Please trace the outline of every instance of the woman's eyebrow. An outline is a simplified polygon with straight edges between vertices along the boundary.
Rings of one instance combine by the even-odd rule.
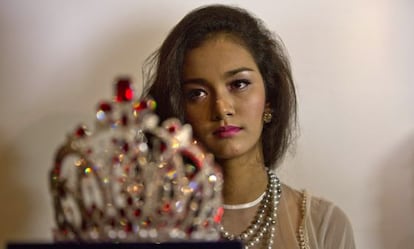
[[[224,73],[224,76],[227,78],[235,75],[241,72],[250,71],[254,71],[254,69],[246,67],[242,67],[234,69],[228,71]],[[191,83],[196,84],[206,84],[206,80],[202,78],[189,78],[183,80],[182,85],[191,84]]]
[[[227,77],[233,76],[241,72],[248,71],[255,71],[251,68],[245,67],[239,67],[241,68],[237,68],[226,72],[225,75]]]

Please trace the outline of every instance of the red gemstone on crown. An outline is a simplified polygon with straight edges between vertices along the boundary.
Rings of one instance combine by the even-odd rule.
[[[134,215],[135,217],[139,217],[141,214],[141,210],[139,209],[135,209],[134,211]]]
[[[128,119],[127,115],[123,115],[121,118],[121,123],[123,126],[127,126],[128,124]]]
[[[167,149],[167,146],[163,141],[160,145],[160,151],[163,152]]]
[[[116,94],[115,98],[116,102],[128,102],[132,100],[133,96],[133,91],[131,86],[131,82],[129,78],[119,78],[116,84]]]
[[[132,205],[133,203],[133,199],[130,197],[128,197],[127,200],[128,205]]]
[[[121,217],[125,217],[126,215],[126,213],[124,209],[122,208],[120,209],[119,210],[119,214]]]
[[[84,127],[82,126],[80,126],[76,129],[75,134],[77,137],[82,137],[86,136],[86,131]]]
[[[177,131],[178,127],[173,125],[169,127],[168,126],[168,131],[171,133],[175,133]]]
[[[221,222],[223,214],[224,214],[224,209],[223,207],[219,207],[217,210],[215,215],[214,216],[214,222],[219,223]]]
[[[147,101],[143,101],[145,100],[141,101],[135,104],[134,106],[134,110],[139,111],[147,108],[148,106]]]
[[[127,222],[127,224],[126,224],[124,229],[126,233],[127,232],[129,232],[127,233],[132,232],[132,230],[133,226],[132,226],[131,222]]]
[[[123,152],[127,153],[129,150],[129,146],[127,142],[124,142],[122,146],[122,148]]]
[[[105,102],[101,102],[99,105],[98,109],[104,112],[110,112],[112,109],[112,107],[109,103]]]
[[[162,208],[162,211],[166,213],[170,212],[171,210],[171,205],[169,203],[165,203]]]

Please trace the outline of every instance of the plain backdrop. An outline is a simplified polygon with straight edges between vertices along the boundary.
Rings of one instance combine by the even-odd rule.
[[[347,213],[353,225],[358,248],[411,248],[414,243],[414,52],[414,1],[409,0],[275,1],[217,1],[245,7],[264,21],[268,27],[282,38],[288,51],[298,92],[300,133],[295,145],[278,172],[283,180],[298,188],[306,188],[313,194],[333,201]],[[138,90],[142,83],[141,66],[145,58],[158,47],[168,32],[187,12],[196,7],[213,2],[204,0],[176,1],[77,0],[73,1],[51,0],[0,0],[0,246],[4,246],[6,241],[50,241],[53,216],[47,176],[51,167],[55,150],[64,140],[67,133],[80,123],[92,123],[96,105],[99,100],[111,98],[114,78],[120,75],[131,75]]]

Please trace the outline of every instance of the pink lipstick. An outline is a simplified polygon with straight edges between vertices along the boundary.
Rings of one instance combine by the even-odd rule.
[[[228,138],[233,136],[237,134],[241,129],[240,127],[234,126],[221,126],[221,127],[214,131],[214,135],[219,137],[220,138]]]

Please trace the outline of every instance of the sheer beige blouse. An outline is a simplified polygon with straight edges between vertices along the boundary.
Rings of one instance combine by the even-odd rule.
[[[276,237],[274,243],[274,248],[281,249],[354,249],[355,245],[352,228],[350,223],[343,211],[332,203],[323,199],[312,196],[306,192],[300,192],[293,189],[286,185],[282,185],[282,194],[278,212],[278,220],[276,232]]]

